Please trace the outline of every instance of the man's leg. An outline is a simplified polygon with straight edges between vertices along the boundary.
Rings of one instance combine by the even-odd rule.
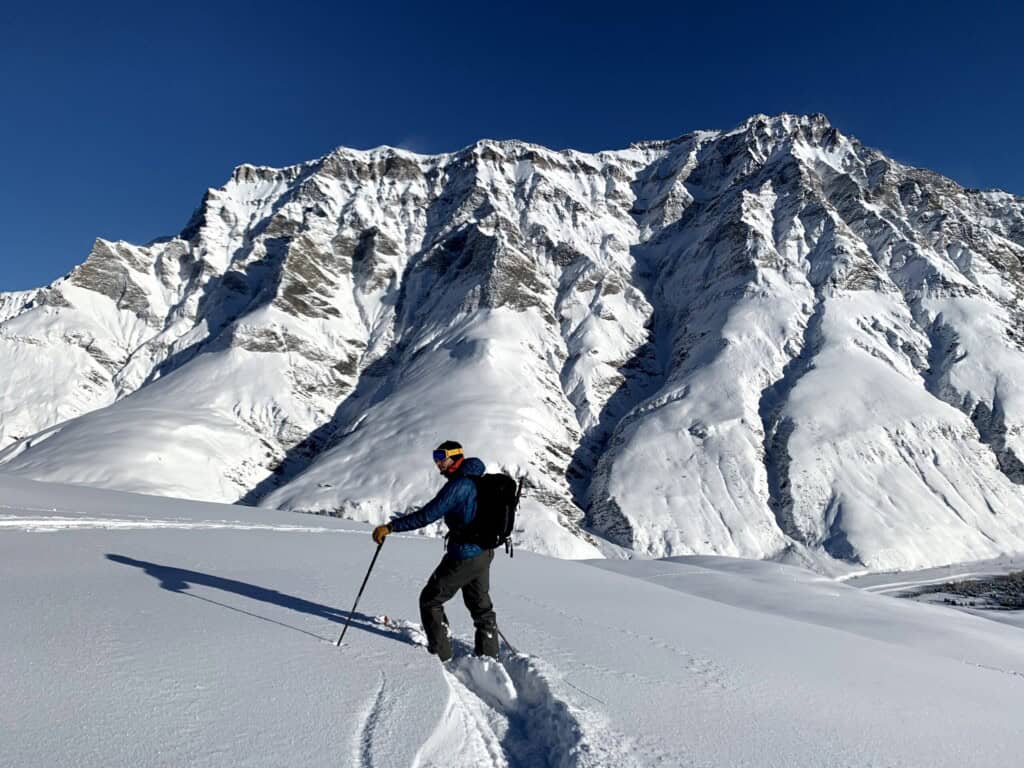
[[[452,651],[448,621],[443,608],[444,603],[452,598],[461,585],[460,581],[456,578],[458,561],[454,561],[446,555],[430,577],[419,598],[421,619],[428,643],[428,651],[439,656],[441,661],[446,661],[452,657]]]
[[[476,628],[474,648],[474,654],[497,657],[499,648],[497,632],[496,615],[489,594],[489,569],[494,556],[493,550],[489,550],[466,562],[473,565],[472,573],[473,577],[462,589],[464,602],[472,617]]]

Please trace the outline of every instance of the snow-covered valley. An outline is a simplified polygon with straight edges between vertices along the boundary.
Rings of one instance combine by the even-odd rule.
[[[1016,764],[1024,693],[1024,643],[1020,629],[948,609],[873,594],[792,566],[715,557],[574,562],[522,552],[495,560],[492,590],[502,631],[520,654],[506,654],[500,671],[464,654],[472,630],[461,604],[450,608],[460,655],[445,669],[418,644],[416,595],[442,553],[437,541],[413,536],[389,536],[341,649],[333,646],[374,550],[366,524],[268,510],[126,494],[0,476],[0,680],[1,764],[25,768],[67,766],[654,766],[917,766],[961,768]]]

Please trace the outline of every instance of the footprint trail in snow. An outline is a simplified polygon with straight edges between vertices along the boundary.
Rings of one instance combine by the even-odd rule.
[[[563,700],[552,689],[560,687],[560,676],[538,659],[524,654],[503,653],[500,659],[473,656],[471,644],[459,638],[453,638],[455,657],[441,665],[450,693],[447,707],[434,732],[419,751],[416,765],[420,767],[451,765],[452,754],[458,754],[464,765],[552,768],[648,765],[653,755],[639,755],[628,739],[611,731],[604,714]],[[419,624],[379,616],[375,621],[399,632],[415,644],[425,648],[426,640]]]

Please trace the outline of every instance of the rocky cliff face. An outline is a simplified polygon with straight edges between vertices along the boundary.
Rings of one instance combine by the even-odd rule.
[[[969,191],[935,174],[899,165],[833,128],[822,116],[754,116],[733,131],[698,133],[598,154],[550,150],[516,141],[478,143],[458,153],[428,157],[388,148],[364,152],[342,149],[311,163],[279,170],[241,166],[223,189],[211,190],[181,235],[144,246],[98,241],[82,267],[40,291],[0,295],[0,357],[12,373],[0,386],[0,469],[33,477],[334,513],[375,522],[424,502],[436,486],[427,453],[441,439],[457,438],[492,465],[528,475],[520,538],[531,548],[585,557],[617,546],[654,556],[699,552],[893,568],[937,564],[1024,549],[1023,314],[1024,200],[1001,192]]]

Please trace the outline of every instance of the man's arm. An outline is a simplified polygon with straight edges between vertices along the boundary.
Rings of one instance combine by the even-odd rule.
[[[450,511],[466,500],[472,481],[461,478],[447,483],[430,502],[418,510],[407,515],[395,519],[390,522],[391,531],[396,532],[413,530],[424,527],[446,515]]]

